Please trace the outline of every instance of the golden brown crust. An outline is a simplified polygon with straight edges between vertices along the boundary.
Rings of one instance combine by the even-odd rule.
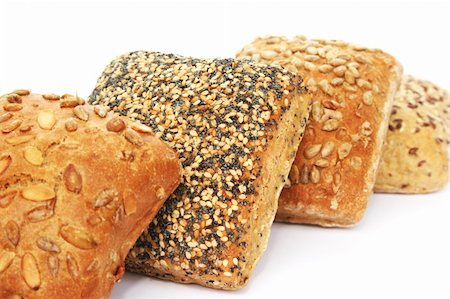
[[[450,138],[450,102],[447,91],[430,82],[416,79],[410,76],[404,76],[395,100],[389,123],[389,129],[386,139],[374,189],[375,192],[401,193],[426,193],[438,190],[444,187],[448,181],[448,155],[447,148]]]
[[[83,100],[73,96],[39,95],[20,90],[0,98],[1,139],[0,150],[0,298],[8,298],[15,295],[24,298],[107,298],[114,283],[124,274],[124,259],[135,241],[160,208],[164,201],[179,183],[181,170],[176,154],[165,144],[150,134],[142,134],[132,129],[133,123],[125,119],[120,133],[108,130],[107,126],[119,118],[101,108],[81,104]]]
[[[157,130],[156,134],[178,150],[184,169],[184,181],[170,198],[148,229],[144,233],[128,256],[126,265],[128,270],[174,281],[199,284],[214,288],[235,289],[244,286],[265,248],[277,205],[277,198],[287,176],[303,131],[309,110],[310,98],[301,87],[298,91],[292,74],[280,68],[231,59],[197,59],[168,54],[141,51],[126,54],[113,61],[103,72],[91,97],[92,102],[105,104],[122,113],[139,120]]]
[[[285,188],[281,194],[276,220],[283,221],[316,224],[326,226],[348,226],[357,223],[362,217],[374,184],[375,174],[395,90],[400,79],[401,67],[395,59],[380,50],[374,50],[352,45],[339,41],[309,40],[303,37],[297,37],[290,40],[283,37],[266,37],[257,39],[236,55],[240,58],[249,58],[261,62],[278,64],[298,73],[303,77],[307,87],[313,92],[313,101],[310,121],[305,131],[305,136],[298,150],[290,175],[290,187]]]

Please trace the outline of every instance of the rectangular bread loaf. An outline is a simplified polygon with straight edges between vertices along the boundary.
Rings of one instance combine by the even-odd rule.
[[[389,127],[374,188],[375,192],[402,193],[427,193],[441,189],[447,184],[449,176],[448,172],[449,168],[448,153],[448,146],[450,138],[450,102],[447,91],[430,82],[417,79],[411,76],[404,76],[395,98],[394,104],[389,123]]]
[[[394,95],[399,83],[402,68],[393,57],[381,51],[348,44],[340,41],[310,40],[300,36],[293,39],[281,37],[271,37],[259,38],[238,52],[237,57],[251,59],[255,61],[280,65],[302,76],[306,85],[313,93],[312,113],[301,144],[289,176],[290,183],[282,192],[276,219],[280,221],[315,224],[326,226],[349,226],[358,222],[362,217],[374,185],[376,172],[380,157]]]
[[[90,103],[107,105],[121,114],[140,121],[153,129],[157,135],[178,151],[184,170],[183,181],[166,203],[153,222],[140,238],[128,256],[126,265],[128,270],[174,281],[193,283],[215,288],[230,289],[240,288],[246,284],[253,269],[266,247],[271,225],[276,212],[278,198],[287,178],[308,118],[310,98],[300,86],[301,80],[282,68],[231,59],[196,59],[168,54],[140,51],[123,55],[114,60],[106,67],[90,97]]]

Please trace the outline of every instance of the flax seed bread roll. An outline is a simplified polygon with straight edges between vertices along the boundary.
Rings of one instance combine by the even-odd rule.
[[[150,134],[150,128],[109,113],[105,108],[83,105],[79,98],[67,95],[63,96],[30,94],[28,90],[17,90],[0,98],[0,232],[0,298],[44,298],[48,299],[73,298],[108,298],[114,283],[124,274],[124,260],[129,250],[181,179],[181,168],[176,153],[161,141]]]
[[[447,91],[430,82],[416,79],[410,76],[404,76],[395,98],[394,104],[389,123],[389,128],[386,139],[374,189],[377,192],[400,193],[426,193],[435,191],[444,187],[448,181],[448,146],[450,138],[450,102]]]
[[[178,151],[184,170],[184,180],[166,203],[153,222],[140,238],[127,258],[126,265],[128,270],[164,279],[186,283],[195,283],[213,288],[236,289],[246,284],[253,269],[266,247],[271,225],[276,212],[278,197],[286,180],[308,117],[310,98],[298,85],[302,82],[284,69],[231,59],[196,59],[167,54],[140,51],[126,54],[117,58],[104,70],[90,99],[91,103],[108,105],[115,111],[140,121],[149,126],[163,139]]]
[[[397,88],[402,68],[393,57],[379,50],[373,50],[339,41],[309,40],[303,37],[297,37],[290,40],[283,37],[266,37],[257,39],[237,54],[238,58],[248,58],[261,62],[278,64],[292,71],[297,71],[313,94],[312,114],[289,176],[290,183],[282,192],[276,219],[280,221],[314,224],[325,226],[352,226],[362,218],[374,185],[376,172],[387,127],[394,94]]]

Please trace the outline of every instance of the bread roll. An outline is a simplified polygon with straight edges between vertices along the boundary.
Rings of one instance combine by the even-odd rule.
[[[29,94],[28,90],[18,90],[0,98],[0,215],[0,298],[44,298],[48,299],[73,298],[108,298],[114,283],[124,274],[124,260],[130,248],[181,180],[181,169],[176,153],[152,134],[149,128],[109,113],[105,108],[86,105],[78,97]]]
[[[261,62],[278,64],[298,73],[312,92],[313,100],[311,117],[289,176],[290,184],[282,192],[276,219],[280,221],[314,224],[325,226],[350,226],[356,224],[362,218],[372,191],[395,91],[398,86],[402,69],[398,62],[391,56],[381,51],[353,45],[340,41],[312,40],[301,37],[290,39],[282,37],[259,38],[244,48],[236,55],[240,58],[249,58]]]
[[[447,91],[430,82],[417,79],[410,76],[404,76],[394,101],[394,106],[391,114],[388,131],[379,168],[375,185],[375,192],[400,193],[426,193],[435,191],[444,187],[448,181],[448,148],[450,132],[450,102]]]
[[[287,71],[280,68],[231,59],[196,59],[167,54],[140,51],[122,55],[108,65],[99,79],[90,99],[91,103],[108,105],[115,111],[140,121],[149,126],[163,139],[178,151],[184,170],[184,180],[166,203],[153,222],[140,238],[128,256],[126,266],[128,270],[169,280],[187,283],[195,283],[213,288],[232,289],[240,288],[247,283],[256,263],[266,247],[280,192],[286,180],[306,123],[311,98],[298,85],[301,81]]]

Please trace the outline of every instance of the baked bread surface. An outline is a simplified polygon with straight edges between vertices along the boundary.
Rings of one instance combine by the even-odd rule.
[[[109,105],[113,110],[149,125],[163,139],[178,151],[183,167],[183,182],[166,203],[153,222],[140,238],[128,256],[126,266],[128,270],[174,281],[193,283],[215,288],[228,289],[240,288],[246,284],[255,265],[265,249],[276,210],[278,197],[286,180],[308,117],[310,98],[300,86],[301,80],[295,79],[293,74],[280,68],[231,59],[196,59],[161,53],[140,51],[123,55],[114,60],[103,72],[90,99],[91,103]]]
[[[394,104],[389,123],[389,127],[374,188],[375,192],[398,193],[426,193],[436,191],[444,187],[448,181],[448,148],[450,137],[450,102],[447,91],[428,81],[417,79],[411,76],[404,76],[399,89],[395,97]]]
[[[0,298],[108,298],[114,283],[124,274],[124,260],[130,248],[181,180],[181,168],[175,152],[152,134],[149,128],[108,112],[105,108],[83,105],[84,101],[75,96],[67,96],[30,94],[28,90],[17,90],[0,98],[0,229]]]
[[[237,57],[279,65],[299,74],[312,94],[313,99],[311,116],[289,176],[290,181],[281,194],[276,220],[281,221],[314,224],[325,226],[350,226],[356,224],[362,218],[372,191],[383,142],[385,136],[394,95],[399,83],[402,68],[393,57],[381,51],[353,45],[340,41],[312,40],[299,36],[292,39],[270,36],[257,39],[237,53]]]

